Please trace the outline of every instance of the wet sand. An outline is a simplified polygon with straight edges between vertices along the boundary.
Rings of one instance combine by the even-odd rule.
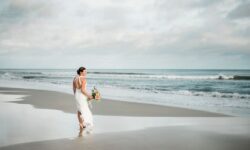
[[[189,109],[176,107],[171,107],[158,105],[138,103],[132,102],[119,101],[107,99],[103,99],[99,102],[95,102],[97,101],[92,102],[93,106],[92,112],[97,115],[101,115],[124,116],[148,116],[146,117],[154,116],[177,117],[217,117],[228,116],[223,114],[222,114],[196,110]],[[60,110],[69,113],[75,113],[76,111],[75,101],[73,95],[58,92],[41,90],[24,89],[12,88],[0,88],[0,93],[22,95],[29,95],[21,101],[17,101],[14,103],[23,104],[30,104],[37,108],[52,109]]]
[[[12,150],[13,149],[25,150],[30,149],[86,149],[103,149],[134,149],[139,150],[164,149],[180,150],[178,149],[197,150],[203,149],[206,150],[213,150],[250,149],[250,118],[232,117],[226,115],[196,110],[147,104],[117,101],[104,99],[99,102],[94,102],[92,111],[94,115],[96,132],[78,137],[79,132],[75,114],[75,103],[73,95],[51,91],[10,88],[0,87],[0,93],[3,99],[0,99],[1,104],[0,115],[1,122],[0,129],[0,139],[8,142],[12,140],[9,144],[0,145],[0,149]],[[15,100],[15,95],[25,95]],[[10,96],[9,100],[4,101],[5,96]],[[5,112],[12,108],[14,111]],[[17,115],[14,109],[18,110]],[[17,120],[17,125],[14,120]]]
[[[9,150],[16,149],[20,150],[35,149],[41,149],[52,150],[56,149],[65,150],[72,149],[79,150],[81,149],[98,150],[96,149],[105,150],[115,149],[124,150],[132,149],[137,150],[164,150],[168,149],[175,150],[236,150],[248,150],[250,146],[249,138],[250,140],[249,132],[241,135],[235,134],[222,134],[219,132],[200,131],[195,129],[194,127],[162,127],[160,128],[153,128],[142,130],[130,132],[114,133],[107,134],[91,135],[86,138],[84,137],[72,139],[65,139],[45,141],[27,143],[14,145],[6,147],[0,148],[3,150]],[[205,129],[208,126],[204,126]]]

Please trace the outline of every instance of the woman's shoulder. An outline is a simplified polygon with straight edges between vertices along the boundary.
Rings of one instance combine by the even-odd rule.
[[[78,80],[78,76],[75,76],[73,79],[74,82],[77,78]]]
[[[85,80],[86,80],[85,76],[79,76],[80,79]]]
[[[82,76],[79,76],[79,77],[81,81],[82,82],[86,82],[86,78]]]

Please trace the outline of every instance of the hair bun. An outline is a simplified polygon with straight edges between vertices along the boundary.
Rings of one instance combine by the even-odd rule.
[[[87,68],[83,67],[81,67],[77,70],[77,74],[80,75],[80,72],[82,72]]]

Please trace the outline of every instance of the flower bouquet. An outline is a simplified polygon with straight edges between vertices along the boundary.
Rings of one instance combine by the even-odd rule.
[[[92,95],[93,99],[98,101],[99,100],[101,99],[100,92],[96,89],[95,85],[94,88],[92,90]]]

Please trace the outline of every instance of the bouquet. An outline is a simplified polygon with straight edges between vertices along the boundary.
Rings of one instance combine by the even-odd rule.
[[[93,99],[98,100],[102,99],[101,98],[100,95],[100,92],[96,89],[95,85],[94,88],[92,90],[92,95]]]

